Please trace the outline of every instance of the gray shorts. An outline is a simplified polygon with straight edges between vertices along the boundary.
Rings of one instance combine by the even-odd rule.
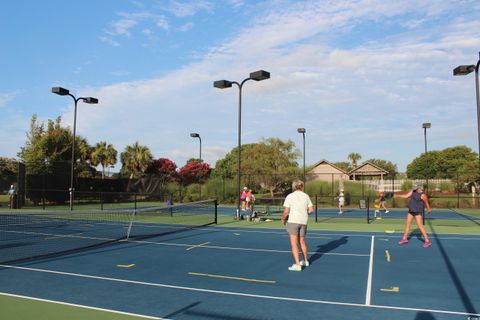
[[[290,235],[294,235],[302,237],[305,237],[307,230],[307,225],[294,223],[287,223],[287,231]]]

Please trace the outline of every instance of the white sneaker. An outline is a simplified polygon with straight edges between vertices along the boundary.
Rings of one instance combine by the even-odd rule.
[[[341,211],[339,211],[338,214],[343,214],[343,212]]]
[[[293,271],[302,271],[302,267],[300,265],[294,264],[292,266],[288,267],[288,270]]]
[[[309,266],[309,262],[307,259],[306,261],[302,260],[300,262],[300,266],[304,267],[308,267]]]
[[[391,211],[386,210],[385,213],[389,213]]]

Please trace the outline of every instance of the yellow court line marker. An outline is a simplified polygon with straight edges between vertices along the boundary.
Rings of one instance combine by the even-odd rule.
[[[192,247],[189,247],[186,249],[187,251],[192,249],[200,247],[207,244],[210,244],[210,242],[206,242],[201,244],[190,246]]]
[[[237,277],[228,276],[220,275],[209,274],[192,272],[188,272],[189,275],[200,276],[202,276],[214,278],[219,278],[233,280],[245,281],[249,282],[264,283],[276,283],[276,281],[270,280],[266,280],[252,279]]]
[[[385,292],[393,292],[398,293],[400,291],[399,288],[400,287],[393,287],[386,289],[384,288],[380,289],[380,291]]]
[[[385,233],[395,233],[395,230],[385,230]]]
[[[386,256],[386,258],[387,262],[391,262],[391,256],[389,250],[385,250]]]
[[[117,267],[124,268],[130,268],[135,266],[135,264],[118,264]]]

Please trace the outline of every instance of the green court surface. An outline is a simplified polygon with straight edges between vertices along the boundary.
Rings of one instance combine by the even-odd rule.
[[[149,318],[124,314],[114,311],[94,309],[89,307],[85,307],[77,305],[62,304],[57,302],[52,302],[23,297],[0,294],[0,308],[2,315],[2,319],[23,320],[83,320],[134,320],[147,319]]]

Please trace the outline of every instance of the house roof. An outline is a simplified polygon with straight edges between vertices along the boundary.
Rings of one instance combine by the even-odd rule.
[[[313,168],[311,171],[315,170],[313,169],[315,168],[323,164],[325,164],[334,168],[344,174],[348,175],[348,172],[341,168],[326,160],[321,160],[319,161],[313,165]]]
[[[358,175],[377,175],[388,174],[389,172],[371,162],[367,161],[366,161],[359,166],[352,170],[347,174],[351,175],[353,174]]]

